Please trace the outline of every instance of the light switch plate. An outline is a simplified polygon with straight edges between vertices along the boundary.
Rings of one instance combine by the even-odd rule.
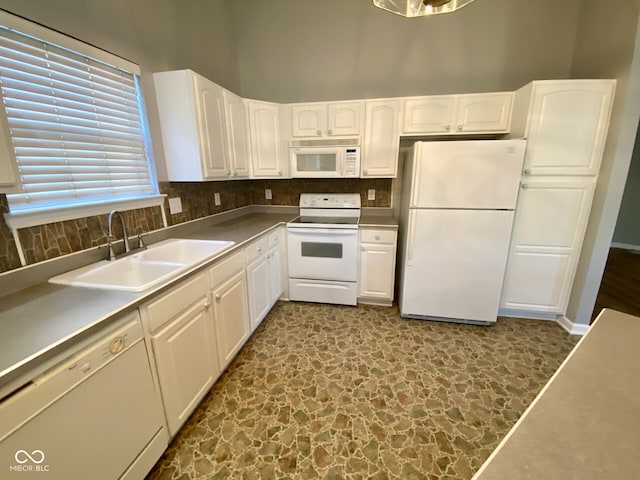
[[[169,208],[170,214],[177,214],[182,212],[182,208],[181,199],[180,197],[176,197],[174,198],[169,198],[168,203],[169,201]]]
[[[368,189],[368,200],[375,200],[375,189]]]
[[[215,206],[220,206],[221,204],[221,202],[220,193],[214,193],[214,202]]]
[[[272,199],[272,190],[270,189],[265,189],[265,199],[270,200]]]

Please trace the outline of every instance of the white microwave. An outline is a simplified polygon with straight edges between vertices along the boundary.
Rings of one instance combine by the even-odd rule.
[[[292,178],[358,178],[360,175],[360,146],[337,146],[298,146],[290,148],[290,170]]]

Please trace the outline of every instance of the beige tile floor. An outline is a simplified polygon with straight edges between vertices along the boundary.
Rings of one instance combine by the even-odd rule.
[[[553,322],[501,318],[496,325],[485,327],[402,319],[396,307],[357,306],[352,307],[280,302],[270,313],[177,436],[149,476],[148,480],[226,479],[392,479],[469,479],[523,412],[578,340]]]

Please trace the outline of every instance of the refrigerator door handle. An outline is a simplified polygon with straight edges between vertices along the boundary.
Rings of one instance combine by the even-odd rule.
[[[406,266],[412,266],[414,243],[415,218],[415,210],[410,208],[409,213],[409,217],[407,237],[408,237],[407,242],[407,249]]]

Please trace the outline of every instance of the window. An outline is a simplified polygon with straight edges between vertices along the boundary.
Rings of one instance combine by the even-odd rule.
[[[105,52],[34,24],[10,16],[20,26],[8,25],[3,14],[0,18],[0,89],[22,185],[22,192],[7,195],[13,220],[13,228],[107,212],[117,206],[113,203],[129,202],[128,208],[161,204],[151,160],[144,110],[139,87],[137,66]]]

